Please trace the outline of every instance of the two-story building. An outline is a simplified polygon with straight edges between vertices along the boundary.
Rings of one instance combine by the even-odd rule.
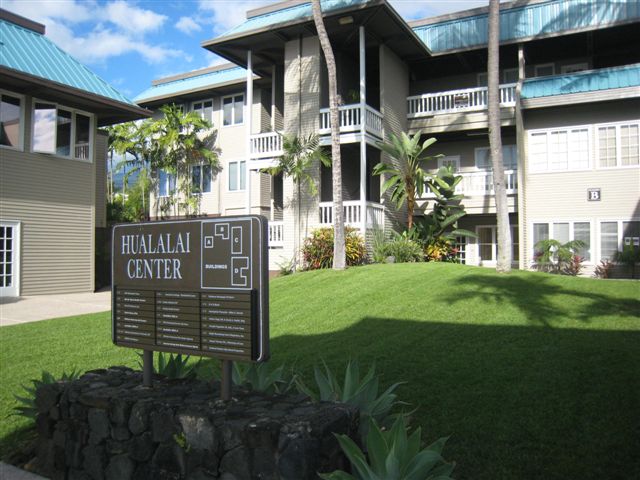
[[[141,118],[148,114],[87,68],[51,42],[45,35],[45,26],[0,9],[0,297],[94,291],[95,279],[96,238],[106,225],[105,188],[107,137],[97,129],[101,126]]]
[[[640,3],[632,0],[527,0],[501,4],[500,90],[503,148],[514,242],[514,263],[524,269],[532,265],[535,244],[541,239],[582,240],[588,245],[581,253],[590,269],[626,245],[640,242],[640,53],[631,39],[640,23]],[[487,123],[487,8],[482,8],[406,23],[386,0],[330,0],[322,2],[326,26],[336,53],[340,106],[340,124],[346,223],[360,229],[369,239],[373,229],[399,228],[405,218],[380,191],[381,179],[371,175],[372,167],[382,159],[390,161],[379,149],[379,142],[403,131],[437,137],[431,152],[445,154],[437,163],[451,165],[464,177],[459,187],[468,214],[459,226],[475,231],[478,236],[463,243],[462,255],[466,264],[494,265],[496,257],[496,224]],[[259,173],[259,169],[272,164],[282,150],[280,133],[300,135],[318,134],[325,145],[330,143],[327,76],[308,1],[288,1],[247,12],[247,21],[221,36],[203,43],[203,47],[231,61],[230,65],[161,80],[135,99],[141,105],[151,108],[174,101],[210,117],[218,130],[223,170],[217,177],[193,175],[208,182],[202,194],[203,214],[262,213],[272,220],[270,228],[272,265],[293,257],[310,229],[332,223],[331,170],[317,164],[312,174],[320,186],[318,196],[298,195],[293,181]],[[160,195],[170,187],[171,178],[160,184]]]

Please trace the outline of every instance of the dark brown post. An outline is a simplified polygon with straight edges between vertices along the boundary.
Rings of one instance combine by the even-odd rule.
[[[143,386],[148,387],[153,387],[153,350],[143,350]]]
[[[231,401],[232,381],[232,370],[233,362],[230,360],[222,360],[221,390],[221,400],[226,401]]]

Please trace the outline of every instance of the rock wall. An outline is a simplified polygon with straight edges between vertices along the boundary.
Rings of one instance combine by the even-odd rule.
[[[286,479],[299,480],[318,478],[317,473],[345,469],[347,464],[333,433],[345,433],[355,437],[358,426],[358,412],[343,404],[325,402],[313,404],[305,395],[286,395],[270,396],[234,387],[233,400],[226,403],[219,400],[219,384],[196,381],[156,379],[153,388],[143,388],[141,373],[124,367],[88,372],[76,381],[42,386],[36,393],[36,404],[39,412],[36,423],[39,439],[36,458],[30,466],[40,473],[54,479],[84,480],[173,479],[206,480]]]

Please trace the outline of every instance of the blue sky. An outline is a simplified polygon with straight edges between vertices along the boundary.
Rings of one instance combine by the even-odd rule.
[[[270,0],[240,0],[138,1],[112,0],[108,1],[90,0],[1,0],[3,8],[46,25],[46,35],[66,51],[84,63],[131,99],[150,86],[151,80],[221,63],[221,59],[200,47],[201,42],[218,36],[243,21],[247,10],[277,2]],[[405,19],[410,20],[486,5],[489,0],[389,0]]]

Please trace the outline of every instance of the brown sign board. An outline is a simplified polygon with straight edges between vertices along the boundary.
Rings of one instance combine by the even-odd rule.
[[[192,220],[152,222],[116,225],[113,230],[112,249],[112,339],[116,345],[146,350],[170,352],[232,360],[261,362],[269,359],[268,271],[267,220],[259,215],[234,216]]]

